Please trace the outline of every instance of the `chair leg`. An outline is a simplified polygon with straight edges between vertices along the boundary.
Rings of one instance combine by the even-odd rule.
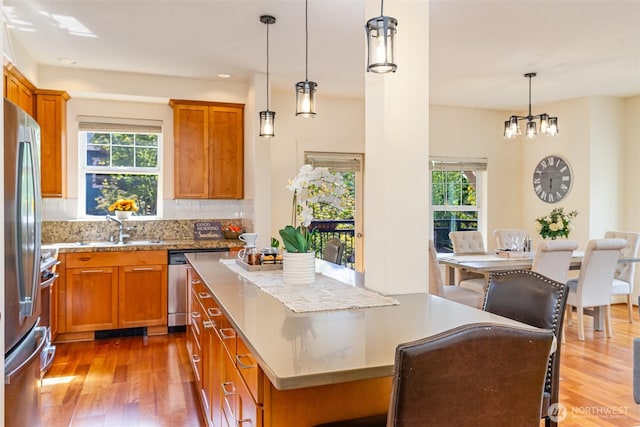
[[[627,302],[629,318],[629,322],[632,323],[633,323],[633,306],[631,298],[632,298],[631,294],[627,294]]]
[[[570,325],[572,325],[572,306],[567,304],[566,306],[565,321],[564,323]]]
[[[607,334],[607,337],[612,337],[611,313],[610,306],[610,305],[606,305],[605,308],[605,330]]]
[[[584,323],[584,310],[582,306],[577,306],[577,312],[578,330],[578,334],[580,342],[585,340]]]

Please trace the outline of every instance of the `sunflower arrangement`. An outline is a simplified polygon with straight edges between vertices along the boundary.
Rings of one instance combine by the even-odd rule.
[[[109,206],[108,211],[128,211],[137,212],[138,210],[135,200],[131,199],[119,199]]]

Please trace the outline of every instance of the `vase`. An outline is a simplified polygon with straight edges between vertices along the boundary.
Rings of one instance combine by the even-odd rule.
[[[132,215],[132,211],[122,211],[116,210],[115,212],[117,220],[118,219],[123,220],[130,219],[131,215]]]
[[[315,252],[295,253],[285,252],[283,256],[283,282],[289,284],[312,284],[315,280]]]

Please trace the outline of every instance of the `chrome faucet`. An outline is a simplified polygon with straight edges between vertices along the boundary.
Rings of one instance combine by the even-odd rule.
[[[117,244],[123,244],[125,243],[124,239],[125,237],[129,237],[129,235],[124,233],[124,226],[122,221],[115,217],[110,216],[112,215],[107,214],[106,216],[106,220],[109,221],[113,221],[117,223],[119,227],[118,239]]]

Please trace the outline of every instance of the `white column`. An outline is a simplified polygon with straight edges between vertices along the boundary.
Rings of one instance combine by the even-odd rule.
[[[396,61],[398,68],[396,73],[384,74],[367,73],[365,93],[366,146],[365,165],[364,229],[365,237],[365,281],[367,287],[386,294],[424,292],[428,290],[428,254],[430,190],[429,186],[428,149],[429,66],[428,57],[428,0],[387,0],[384,5],[384,15],[398,19],[398,31],[396,35]],[[367,19],[380,15],[380,1],[366,1],[365,12]]]
[[[267,139],[259,136],[259,112],[266,109],[266,74],[260,73],[253,76],[247,90],[247,100],[245,107],[245,202],[249,204],[253,200],[252,219],[255,231],[259,234],[257,246],[262,247],[270,246],[271,238],[271,144],[273,139]],[[276,132],[277,130],[277,116],[276,118]]]

